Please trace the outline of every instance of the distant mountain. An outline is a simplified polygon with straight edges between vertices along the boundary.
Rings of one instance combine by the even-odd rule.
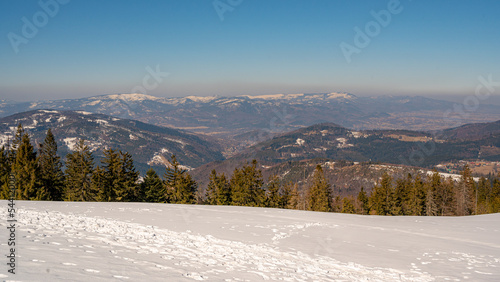
[[[500,139],[500,121],[496,122],[482,123],[469,124],[463,125],[458,127],[445,130],[442,132],[443,138],[449,139],[454,140],[452,139],[467,141],[475,141],[483,139]]]
[[[277,136],[267,141],[261,142],[226,160],[207,164],[198,168],[193,172],[196,178],[201,181],[206,178],[212,169],[229,174],[237,167],[253,159],[257,159],[264,169],[280,167],[288,163],[308,162],[315,159],[337,162],[341,160],[352,162],[368,162],[398,164],[431,168],[440,162],[457,160],[482,158],[493,161],[500,161],[500,121],[478,125],[465,125],[461,127],[445,130],[439,135],[428,132],[401,130],[353,130],[331,123],[326,123],[314,125]],[[478,137],[472,139],[474,132]],[[301,181],[298,177],[295,181]]]
[[[81,111],[35,110],[0,118],[0,146],[7,143],[15,131],[20,122],[32,138],[32,141],[36,144],[43,142],[47,129],[51,128],[56,138],[60,154],[64,156],[73,149],[78,139],[85,139],[97,158],[102,157],[102,150],[106,148],[117,149],[131,153],[138,168],[143,172],[149,167],[153,167],[163,171],[165,162],[171,154],[175,154],[180,163],[188,168],[196,167],[209,162],[223,159],[219,145],[209,138],[180,130],[147,124],[139,121],[117,118],[101,114],[93,114],[89,112]]]
[[[322,93],[318,94],[285,94],[250,96],[224,97],[215,96],[205,97],[190,96],[179,98],[164,98],[139,94],[119,94],[98,96],[86,98],[18,103],[0,100],[0,116],[5,116],[20,112],[37,109],[79,110],[110,115],[122,118],[133,119],[161,126],[167,126],[222,136],[234,136],[250,131],[258,130],[266,132],[253,141],[262,141],[276,133],[281,133],[319,123],[332,122],[350,128],[359,130],[372,129],[398,129],[421,130],[441,129],[453,126],[456,121],[444,118],[442,113],[454,109],[454,103],[422,97],[397,96],[359,97],[349,93]],[[468,114],[466,122],[480,122],[500,120],[500,106],[481,104],[477,110]]]

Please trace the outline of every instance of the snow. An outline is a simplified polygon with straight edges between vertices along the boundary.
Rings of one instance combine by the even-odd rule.
[[[130,94],[114,94],[105,96],[106,98],[111,99],[117,99],[127,101],[134,101],[153,100],[162,100],[163,98],[158,97],[154,96],[137,93],[134,93]],[[95,97],[95,99],[99,98],[100,97]]]
[[[452,180],[457,182],[461,180],[462,176],[459,174],[454,174],[448,173],[438,172],[439,175],[444,178],[451,178]],[[434,171],[427,171],[425,172],[428,176],[432,176],[434,173]],[[480,177],[473,177],[474,181],[477,182],[480,180]],[[423,172],[421,169],[420,172]]]
[[[26,201],[16,201],[17,213],[16,253],[17,261],[16,276],[2,271],[0,279],[22,281],[96,281],[117,280],[140,281],[265,281],[443,281],[447,280],[500,281],[500,214],[464,217],[394,217],[368,216],[245,207],[130,203],[85,203]],[[0,224],[0,238],[8,238],[7,224],[4,216]],[[6,240],[1,246],[6,253]],[[7,201],[1,201],[0,205],[7,206]]]
[[[0,149],[3,146],[7,146],[7,145],[12,138],[13,138],[11,134],[1,134],[0,132]]]
[[[195,102],[200,102],[207,103],[212,101],[218,98],[217,96],[188,96],[184,98],[187,99],[191,100]]]
[[[301,145],[305,144],[305,140],[301,139],[302,138],[297,138],[296,143],[297,144],[300,146],[303,146]]]
[[[63,141],[68,148],[72,151],[75,151],[77,143],[79,139],[76,137],[69,137],[64,139],[63,140]]]
[[[40,112],[49,113],[56,113],[56,114],[60,112],[53,110],[39,110]]]
[[[92,113],[85,111],[76,111],[74,112],[79,113],[85,115],[91,115]]]
[[[164,137],[164,139],[169,140],[169,141],[178,143],[182,145],[182,148],[184,148],[186,144],[187,143],[181,140],[174,139],[166,137]]]
[[[109,123],[108,121],[100,119],[96,119],[98,120],[93,121],[101,125],[108,125]]]
[[[269,95],[247,95],[242,97],[246,97],[250,99],[282,99],[286,97],[288,95],[280,94],[273,94]]]
[[[130,141],[131,140],[138,140],[138,137],[132,134],[129,134]]]

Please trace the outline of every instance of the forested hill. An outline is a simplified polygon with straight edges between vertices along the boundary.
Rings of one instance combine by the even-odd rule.
[[[29,134],[35,145],[41,144],[49,128],[51,128],[58,144],[60,156],[64,156],[74,149],[79,139],[84,139],[97,159],[101,157],[103,149],[108,148],[117,149],[131,153],[137,167],[143,174],[150,167],[155,167],[164,172],[166,160],[174,153],[182,165],[189,167],[195,167],[209,162],[223,159],[219,145],[206,137],[180,130],[148,124],[138,121],[122,119],[101,114],[93,114],[88,112],[80,111],[34,110],[13,115],[0,119],[0,146],[12,139],[18,124],[22,124],[24,128]]]

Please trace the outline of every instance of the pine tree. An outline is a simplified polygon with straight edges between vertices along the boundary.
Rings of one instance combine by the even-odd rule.
[[[25,133],[22,138],[18,148],[15,152],[16,159],[13,165],[12,170],[14,173],[16,181],[16,191],[17,199],[22,200],[39,200],[46,199],[48,194],[46,190],[42,189],[39,189],[39,169],[36,154],[32,145],[31,145],[29,136]]]
[[[108,202],[115,201],[116,197],[112,188],[108,180],[109,178],[105,175],[107,174],[104,168],[101,168],[98,164],[93,170],[91,176],[91,182],[90,191],[95,191],[96,193],[95,199],[100,202]]]
[[[170,196],[170,200],[174,203],[185,204],[196,204],[196,197],[197,185],[196,183],[187,172],[185,169],[181,169],[180,165],[176,159],[175,155],[172,155],[168,166],[166,170],[165,177],[165,183],[167,187],[167,192]]]
[[[500,212],[500,173],[499,173],[496,179],[493,180],[491,191],[492,189],[489,211],[491,213],[495,213]]]
[[[280,193],[280,185],[279,178],[275,175],[271,175],[269,178],[267,185],[267,193],[266,206],[268,207],[275,208],[279,208],[282,201],[282,199]]]
[[[406,178],[398,179],[394,188],[394,193],[393,198],[396,202],[392,209],[394,215],[406,215],[410,214],[409,207],[409,192],[411,191],[412,181],[412,174],[408,173]]]
[[[341,213],[345,213],[354,214],[355,212],[355,206],[354,206],[352,197],[344,197],[342,200],[342,208]]]
[[[490,204],[491,194],[492,187],[490,183],[485,177],[481,177],[477,186],[476,193],[476,214],[483,214],[488,213],[488,208]]]
[[[211,205],[230,205],[231,201],[231,189],[228,181],[224,173],[218,175],[214,169],[211,173],[209,177],[209,182],[206,193],[207,203]]]
[[[317,211],[328,212],[332,211],[332,197],[330,187],[325,178],[321,165],[317,165],[313,175],[313,181],[312,185],[308,188],[308,209],[313,211]]]
[[[449,178],[442,182],[441,189],[438,193],[439,193],[438,200],[439,201],[438,206],[439,208],[438,215],[445,216],[455,215],[455,194],[454,192],[455,188],[455,184],[453,178]]]
[[[474,197],[475,185],[473,178],[472,179],[470,168],[466,165],[465,165],[461,174],[461,178],[455,190],[456,194],[456,215],[460,216],[473,214],[475,209],[474,201]]]
[[[206,203],[210,205],[217,205],[217,191],[218,187],[217,186],[218,178],[217,173],[215,169],[213,169],[209,177],[209,183],[207,187],[206,194]]]
[[[425,210],[426,210],[425,206],[426,194],[424,182],[422,180],[421,176],[417,174],[412,184],[411,190],[409,196],[409,207],[410,215],[417,216],[421,216],[425,215]]]
[[[293,185],[291,182],[289,182],[282,187],[281,197],[281,201],[279,207],[285,209],[290,208],[292,195]]]
[[[19,123],[15,133],[14,138],[10,147],[10,154],[9,152],[10,163],[13,165],[15,163],[17,152],[21,144],[23,136],[25,135],[25,131],[21,123]]]
[[[10,188],[8,183],[9,181],[9,177],[11,170],[11,165],[9,161],[9,158],[8,153],[4,146],[3,145],[0,149],[0,199],[9,199],[10,197]]]
[[[363,187],[362,187],[360,192],[358,194],[357,199],[359,203],[359,210],[357,213],[365,215],[369,214],[370,210],[369,209],[369,199]]]
[[[262,175],[261,171],[257,169],[257,161],[253,160],[251,164],[244,165],[241,169],[236,168],[230,181],[232,205],[241,206],[252,206],[256,207],[263,206],[265,202],[265,190],[262,189],[263,184]]]
[[[102,167],[98,167],[94,170],[93,175],[93,179],[94,189],[98,189],[98,197],[99,201],[106,202],[110,202],[117,201],[117,192],[120,188],[119,177],[119,170],[121,165],[118,153],[112,149],[108,149],[104,151],[104,159],[101,160]]]
[[[439,192],[442,188],[441,177],[437,171],[434,171],[429,183],[426,182],[425,187],[426,185],[426,197],[425,204],[426,210],[425,214],[428,216],[435,216],[439,215],[439,212],[442,208],[439,206],[441,202],[439,199]]]
[[[117,199],[119,201],[131,202],[136,201],[141,201],[138,188],[138,181],[139,173],[136,171],[131,154],[126,152],[119,151],[120,162],[120,166],[118,172],[118,181],[119,185],[116,191]]]
[[[167,200],[165,186],[162,180],[154,170],[151,167],[147,172],[143,182],[139,185],[141,190],[144,194],[144,201],[154,203],[165,203]]]
[[[286,208],[291,209],[301,209],[301,204],[303,201],[303,200],[297,184],[294,184],[292,188],[291,187],[290,199],[286,207]]]
[[[231,188],[229,182],[224,173],[222,173],[217,177],[217,181],[216,183],[217,187],[216,192],[217,205],[230,205],[231,201]]]
[[[372,194],[370,198],[371,206],[376,215],[386,215],[390,214],[390,200],[392,189],[392,179],[387,172],[384,172],[380,184],[376,185],[373,189]]]
[[[46,137],[40,148],[38,162],[40,170],[40,188],[47,192],[46,198],[42,199],[45,200],[60,201],[63,199],[64,179],[64,174],[62,170],[62,164],[58,155],[57,157],[57,144],[50,128],[48,129]]]
[[[65,186],[64,196],[67,201],[96,201],[98,191],[96,185],[92,185],[92,179],[94,167],[94,159],[89,148],[85,143],[83,139],[80,139],[76,145],[75,151],[66,155]]]

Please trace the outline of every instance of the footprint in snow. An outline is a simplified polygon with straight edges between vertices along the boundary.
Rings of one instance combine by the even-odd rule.
[[[89,269],[85,269],[85,271],[93,273],[99,273],[100,271],[99,270]]]
[[[63,265],[68,266],[76,266],[76,264],[72,263],[64,262],[66,263],[62,263]]]

